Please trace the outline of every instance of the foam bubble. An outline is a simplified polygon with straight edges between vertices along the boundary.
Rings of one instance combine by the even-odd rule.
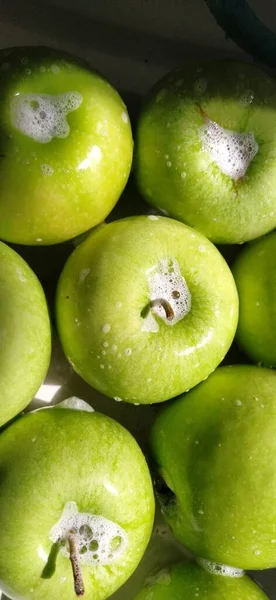
[[[199,128],[199,136],[203,150],[209,153],[212,159],[223,173],[236,180],[244,176],[251,162],[257,153],[259,148],[254,136],[254,132],[244,133],[240,133],[225,129],[209,119],[206,123]]]
[[[241,105],[246,107],[250,105],[253,102],[254,98],[254,92],[251,90],[246,90],[242,95],[240,98],[240,103]]]
[[[47,164],[42,164],[41,166],[41,170],[43,174],[47,176],[51,176],[54,172],[54,170],[52,166]]]
[[[94,409],[85,401],[75,396],[72,396],[62,401],[55,405],[56,407],[60,408],[76,410],[84,411],[89,412],[94,412]]]
[[[44,144],[49,142],[54,138],[66,138],[70,132],[70,128],[66,118],[69,113],[77,109],[82,104],[83,99],[80,93],[75,91],[71,91],[65,93],[53,95],[45,94],[18,94],[12,99],[10,112],[12,125],[22,133],[40,143]]]
[[[243,577],[246,574],[243,570],[218,563],[213,563],[205,559],[198,559],[197,561],[205,570],[214,575],[219,575],[228,577],[237,578]]]
[[[75,502],[66,502],[61,518],[54,526],[51,530],[49,535],[51,542],[59,544],[59,549],[62,555],[69,559],[69,550],[68,537],[70,532],[74,531],[76,547],[79,554],[80,563],[92,566],[99,565],[107,565],[117,561],[120,556],[125,552],[128,542],[127,534],[121,527],[102,516],[79,512]]]
[[[150,299],[152,302],[158,299],[162,299],[169,303],[175,316],[170,320],[168,320],[164,307],[156,302],[151,311],[163,320],[167,325],[173,325],[181,320],[191,310],[191,295],[184,277],[182,275],[176,258],[162,258],[157,265],[150,269],[147,273],[150,295]]]

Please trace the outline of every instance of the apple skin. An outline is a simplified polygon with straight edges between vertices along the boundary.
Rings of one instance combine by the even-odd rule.
[[[126,184],[131,166],[133,145],[131,129],[126,108],[117,91],[97,72],[89,69],[85,63],[66,54],[47,48],[26,47],[0,51],[0,71],[1,93],[0,108],[1,152],[0,216],[0,238],[11,242],[30,245],[58,243],[74,237],[102,222],[115,205]],[[27,94],[48,94],[57,99],[57,95],[70,92],[81,94],[81,104],[65,116],[71,131],[62,137],[52,132],[52,139],[43,144],[16,127],[11,106]],[[46,120],[50,118],[46,109]]]
[[[101,414],[54,407],[38,410],[19,419],[2,432],[0,439],[0,470],[1,474],[0,501],[0,588],[13,599],[58,600],[75,600],[72,571],[70,560],[58,553],[54,572],[50,578],[41,578],[52,544],[49,535],[50,530],[60,518],[65,504],[69,501],[75,501],[80,512],[88,512],[101,515],[124,528],[128,536],[128,545],[125,554],[107,567],[81,565],[85,589],[85,597],[100,600],[106,599],[122,585],[135,569],[143,555],[150,537],[154,514],[154,500],[151,479],[144,457],[138,445],[130,433],[115,421]]]
[[[174,220],[150,215],[123,219],[98,228],[75,250],[66,263],[58,284],[56,310],[58,331],[65,354],[78,374],[93,387],[108,396],[118,398],[128,402],[146,404],[164,401],[193,387],[209,375],[221,361],[229,348],[236,330],[238,315],[238,298],[232,275],[226,263],[215,247],[199,233]],[[178,262],[181,273],[185,278],[192,297],[191,311],[181,320],[170,327],[157,316],[159,331],[142,331],[144,320],[141,313],[149,301],[149,288],[147,273],[165,257],[174,257]]]
[[[254,361],[259,362],[267,366],[276,366],[276,349],[275,345],[276,333],[276,308],[275,304],[276,294],[276,233],[273,232],[244,248],[238,256],[233,267],[233,273],[237,286],[240,302],[240,308],[237,338],[238,343],[245,353]]]
[[[201,600],[268,600],[267,596],[249,577],[244,576],[237,578],[209,573],[195,563],[191,562],[182,563],[161,571],[152,578],[156,582],[148,583],[146,586],[138,595],[134,600],[185,600],[194,600],[198,597]]]
[[[0,242],[0,329],[1,333],[0,356],[0,427],[15,416],[29,404],[43,381],[49,367],[51,351],[51,330],[46,299],[40,283],[36,276],[29,266],[17,253],[2,242]]]
[[[138,124],[135,157],[136,178],[141,193],[150,204],[157,206],[171,216],[199,230],[215,243],[238,243],[259,237],[276,227],[276,164],[275,160],[276,142],[276,84],[274,80],[253,65],[234,61],[221,61],[176,70],[157,83],[145,101]],[[253,132],[260,149],[248,167],[245,178],[236,181],[223,173],[207,152],[203,150],[199,136],[199,128],[205,124],[203,109],[208,118],[226,129],[238,132]]]
[[[276,510],[275,506],[276,484],[275,458],[276,454],[276,373],[271,370],[248,365],[219,368],[203,383],[171,404],[156,420],[151,433],[151,448],[156,467],[170,489],[170,501],[163,508],[164,516],[176,538],[197,556],[219,563],[243,569],[264,569],[276,566]]]

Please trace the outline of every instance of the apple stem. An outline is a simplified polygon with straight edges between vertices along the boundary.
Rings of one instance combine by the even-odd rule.
[[[160,298],[156,299],[155,299],[150,302],[150,306],[151,308],[155,307],[162,306],[165,311],[167,320],[170,321],[172,321],[175,315],[175,314],[172,307],[168,301],[164,299]]]
[[[78,550],[76,544],[75,531],[71,530],[68,537],[70,557],[73,573],[74,582],[74,586],[75,592],[77,597],[82,597],[84,594],[84,585],[81,570]]]
[[[198,106],[200,113],[203,118],[205,122],[209,122],[211,120],[208,117],[207,113],[204,110],[200,104],[198,104]]]

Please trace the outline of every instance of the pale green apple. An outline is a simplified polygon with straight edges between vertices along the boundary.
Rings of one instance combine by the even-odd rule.
[[[184,69],[179,69],[163,78],[153,89],[146,100],[138,123],[135,167],[138,185],[147,201],[165,211],[169,215],[182,221],[202,232],[215,243],[237,243],[256,238],[276,227],[276,81],[254,65],[231,61],[189,66]]]
[[[135,600],[239,600],[268,600],[267,595],[248,577],[244,575],[238,576],[226,576],[218,574],[214,571],[209,572],[195,563],[189,562],[176,565],[167,569],[163,569],[147,580],[144,588],[138,595]]]
[[[247,246],[238,256],[233,267],[233,273],[236,281],[240,302],[239,322],[237,332],[237,341],[246,354],[254,361],[263,363],[267,366],[276,366],[276,249],[276,231]]]
[[[0,241],[0,426],[10,420],[24,408],[30,402],[43,381],[49,366],[51,350],[51,331],[47,305],[45,296],[39,281],[34,273],[23,259],[13,250]]]
[[[95,412],[57,407],[42,409],[22,417],[5,429],[0,436],[0,588],[10,597],[16,600],[74,600],[76,593],[81,596],[84,588],[84,596],[96,600],[105,600],[122,585],[135,569],[144,553],[151,534],[154,512],[154,499],[150,475],[143,454],[131,434],[114,420]],[[74,537],[75,556],[81,571],[81,577],[75,577],[75,591],[72,565],[73,551],[69,560],[68,547]],[[82,590],[76,589],[83,579]]]
[[[0,191],[0,237],[8,241],[23,244],[52,244],[73,238],[104,220],[116,203],[127,181],[131,165],[133,144],[130,123],[126,108],[118,93],[98,72],[91,70],[87,64],[66,54],[47,48],[26,47],[0,51],[0,80],[1,88],[0,111],[0,166],[1,170]]]
[[[74,252],[66,263],[59,282],[57,294],[57,326],[64,351],[76,372],[92,386],[108,396],[134,403],[154,403],[167,400],[196,385],[210,374],[221,361],[229,348],[236,330],[238,314],[238,298],[232,275],[226,263],[216,248],[201,234],[176,221],[155,215],[125,218],[96,229]]]
[[[166,483],[160,494],[164,516],[177,539],[198,556],[216,562],[244,569],[264,569],[276,566],[276,435],[276,373],[268,369],[245,365],[229,367],[220,367],[208,379],[173,403],[157,418],[151,433],[151,448],[158,472]]]

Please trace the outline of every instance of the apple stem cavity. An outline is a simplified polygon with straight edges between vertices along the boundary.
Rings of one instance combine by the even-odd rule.
[[[161,307],[165,310],[166,318],[169,322],[170,321],[174,320],[175,314],[171,305],[166,299],[160,298],[158,298],[153,300],[149,303],[149,307],[152,308],[157,307]]]
[[[75,592],[77,597],[82,597],[84,594],[84,586],[81,569],[78,550],[76,544],[75,530],[70,530],[68,538],[69,547],[70,559],[73,571],[74,585]]]

